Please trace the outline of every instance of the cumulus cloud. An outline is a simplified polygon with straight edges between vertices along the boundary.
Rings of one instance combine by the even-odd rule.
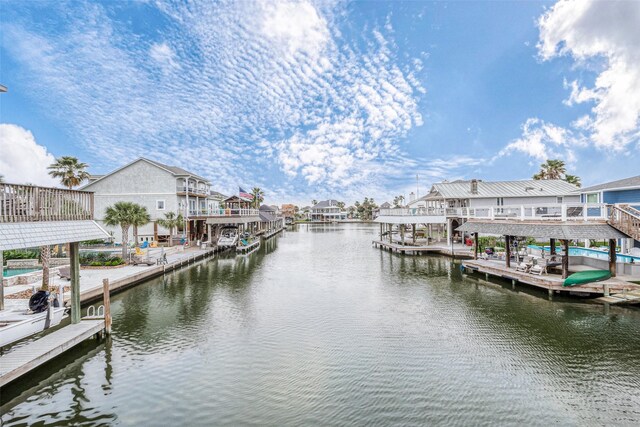
[[[311,184],[320,191],[339,190],[364,177],[378,176],[378,186],[392,163],[403,156],[399,143],[411,129],[423,124],[417,106],[424,89],[418,76],[423,64],[393,49],[391,23],[382,28],[363,28],[354,40],[341,31],[349,9],[340,3],[297,0],[242,2],[197,2],[187,5],[181,2],[159,0],[143,6],[157,8],[169,24],[161,29],[163,41],[150,44],[126,22],[114,20],[118,13],[110,13],[108,4],[83,4],[66,11],[60,19],[69,25],[49,27],[42,22],[35,26],[30,20],[38,14],[17,14],[3,29],[4,46],[13,58],[28,70],[29,80],[24,82],[43,104],[52,103],[59,107],[51,112],[97,158],[91,164],[109,169],[141,154],[209,176],[221,191],[234,189],[239,182],[268,187],[264,174],[267,167],[281,187],[301,189]]]
[[[5,182],[23,184],[29,183],[30,184],[46,186],[57,186],[59,183],[48,175],[47,167],[55,161],[54,157],[45,147],[38,144],[31,132],[17,125],[11,124],[0,124],[0,169],[0,175],[3,175]]]
[[[542,162],[550,158],[562,158],[569,162],[575,161],[574,147],[582,144],[579,138],[574,135],[570,130],[560,127],[537,118],[530,118],[523,124],[521,137],[512,141],[504,148],[499,153],[496,158],[508,155],[514,152],[518,152],[523,153]]]
[[[589,138],[596,147],[617,150],[623,149],[640,138],[640,35],[640,1],[607,1],[586,0],[582,1],[559,1],[539,19],[540,38],[538,45],[539,54],[544,61],[565,55],[571,56],[576,62],[577,67],[593,67],[593,61],[601,68],[592,86],[586,86],[576,79],[566,85],[572,90],[565,103],[570,106],[585,103],[593,103],[589,118],[581,118],[577,123],[581,128],[589,131]]]

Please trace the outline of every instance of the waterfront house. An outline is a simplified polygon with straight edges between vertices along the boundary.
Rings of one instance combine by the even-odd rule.
[[[311,207],[310,212],[310,216],[312,221],[327,221],[344,220],[347,216],[347,212],[341,209],[338,205],[339,201],[332,199],[321,201]]]
[[[211,190],[211,182],[205,178],[179,167],[166,165],[156,161],[144,158],[139,158],[105,175],[92,176],[89,183],[81,189],[94,192],[96,220],[113,234],[115,241],[121,242],[122,238],[120,227],[105,227],[103,220],[107,207],[121,201],[136,203],[146,207],[151,217],[151,223],[138,228],[138,243],[146,241],[167,242],[169,235],[169,231],[160,226],[156,220],[164,218],[166,212],[181,213],[185,219],[186,233],[188,240],[207,239],[205,220],[209,213],[220,212],[221,194]]]
[[[283,204],[281,207],[282,216],[286,218],[295,219],[296,211],[297,207],[293,204]]]
[[[629,205],[625,209],[630,210],[630,214],[635,214],[640,217],[640,175],[632,177],[587,187],[575,191],[579,195],[581,202],[598,204],[602,203],[614,205]],[[633,247],[640,248],[640,239],[623,239],[618,242],[624,253]]]
[[[415,222],[406,222],[406,224],[417,223],[428,225],[430,234],[439,236],[446,235],[448,244],[453,240],[462,242],[463,235],[454,231],[470,217],[480,216],[489,218],[518,216],[545,217],[558,216],[573,204],[579,204],[580,198],[575,192],[578,187],[561,180],[531,180],[499,181],[495,182],[474,179],[434,183],[428,194],[409,202],[406,209],[381,209],[377,222],[386,223],[395,223],[404,220],[399,217],[405,214],[411,216]],[[575,207],[576,213],[581,208]],[[575,213],[570,208],[569,213]],[[393,221],[388,217],[393,215]]]
[[[260,232],[267,236],[271,236],[284,227],[284,219],[278,212],[278,207],[262,204],[259,209],[260,222],[259,227]]]

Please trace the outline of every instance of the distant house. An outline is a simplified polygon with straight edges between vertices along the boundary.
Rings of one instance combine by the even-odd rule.
[[[296,206],[293,204],[283,204],[281,207],[282,216],[286,218],[290,218],[293,219],[295,218],[296,210]]]
[[[388,202],[384,202],[377,208],[373,210],[373,219],[380,215],[379,214],[381,209],[391,209],[392,207],[392,205]]]
[[[327,221],[344,220],[347,216],[347,212],[338,207],[338,201],[333,199],[323,201],[319,202],[313,206],[311,208],[310,216],[312,221]]]
[[[167,241],[169,231],[158,225],[156,221],[163,218],[166,212],[182,213],[187,227],[187,236],[193,240],[202,239],[206,231],[205,220],[201,217],[209,212],[220,210],[220,194],[211,191],[211,182],[205,178],[181,168],[167,165],[145,158],[140,158],[104,175],[91,175],[89,183],[80,189],[94,192],[95,218],[107,229],[112,232],[116,241],[122,240],[120,227],[107,227],[103,222],[106,208],[119,201],[132,202],[145,206],[151,217],[151,222],[138,230],[139,241]]]

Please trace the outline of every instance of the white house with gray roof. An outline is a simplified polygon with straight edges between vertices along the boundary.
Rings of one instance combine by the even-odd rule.
[[[310,214],[312,221],[328,221],[343,220],[347,218],[347,212],[342,209],[338,206],[339,201],[332,199],[321,201],[311,207]]]
[[[444,182],[433,184],[430,191],[427,195],[409,203],[407,207],[416,208],[444,208],[506,206],[514,206],[538,204],[542,205],[572,203],[580,203],[580,196],[574,192],[579,188],[574,185],[562,180],[530,180],[508,181],[459,180],[451,182]]]
[[[103,221],[107,207],[121,201],[136,203],[146,207],[151,217],[151,222],[138,230],[140,242],[165,241],[168,237],[169,231],[158,225],[156,221],[163,218],[167,212],[181,213],[185,218],[190,240],[202,239],[206,233],[206,227],[202,216],[220,209],[221,195],[211,191],[211,182],[205,178],[179,167],[166,165],[146,158],[140,158],[105,175],[93,176],[82,189],[94,193],[96,220],[113,234],[116,241],[122,240],[120,227],[106,227]]]

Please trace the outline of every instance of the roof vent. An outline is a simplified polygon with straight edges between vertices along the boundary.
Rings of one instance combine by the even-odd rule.
[[[470,190],[472,194],[478,194],[478,180],[476,179],[472,179],[470,182]]]

